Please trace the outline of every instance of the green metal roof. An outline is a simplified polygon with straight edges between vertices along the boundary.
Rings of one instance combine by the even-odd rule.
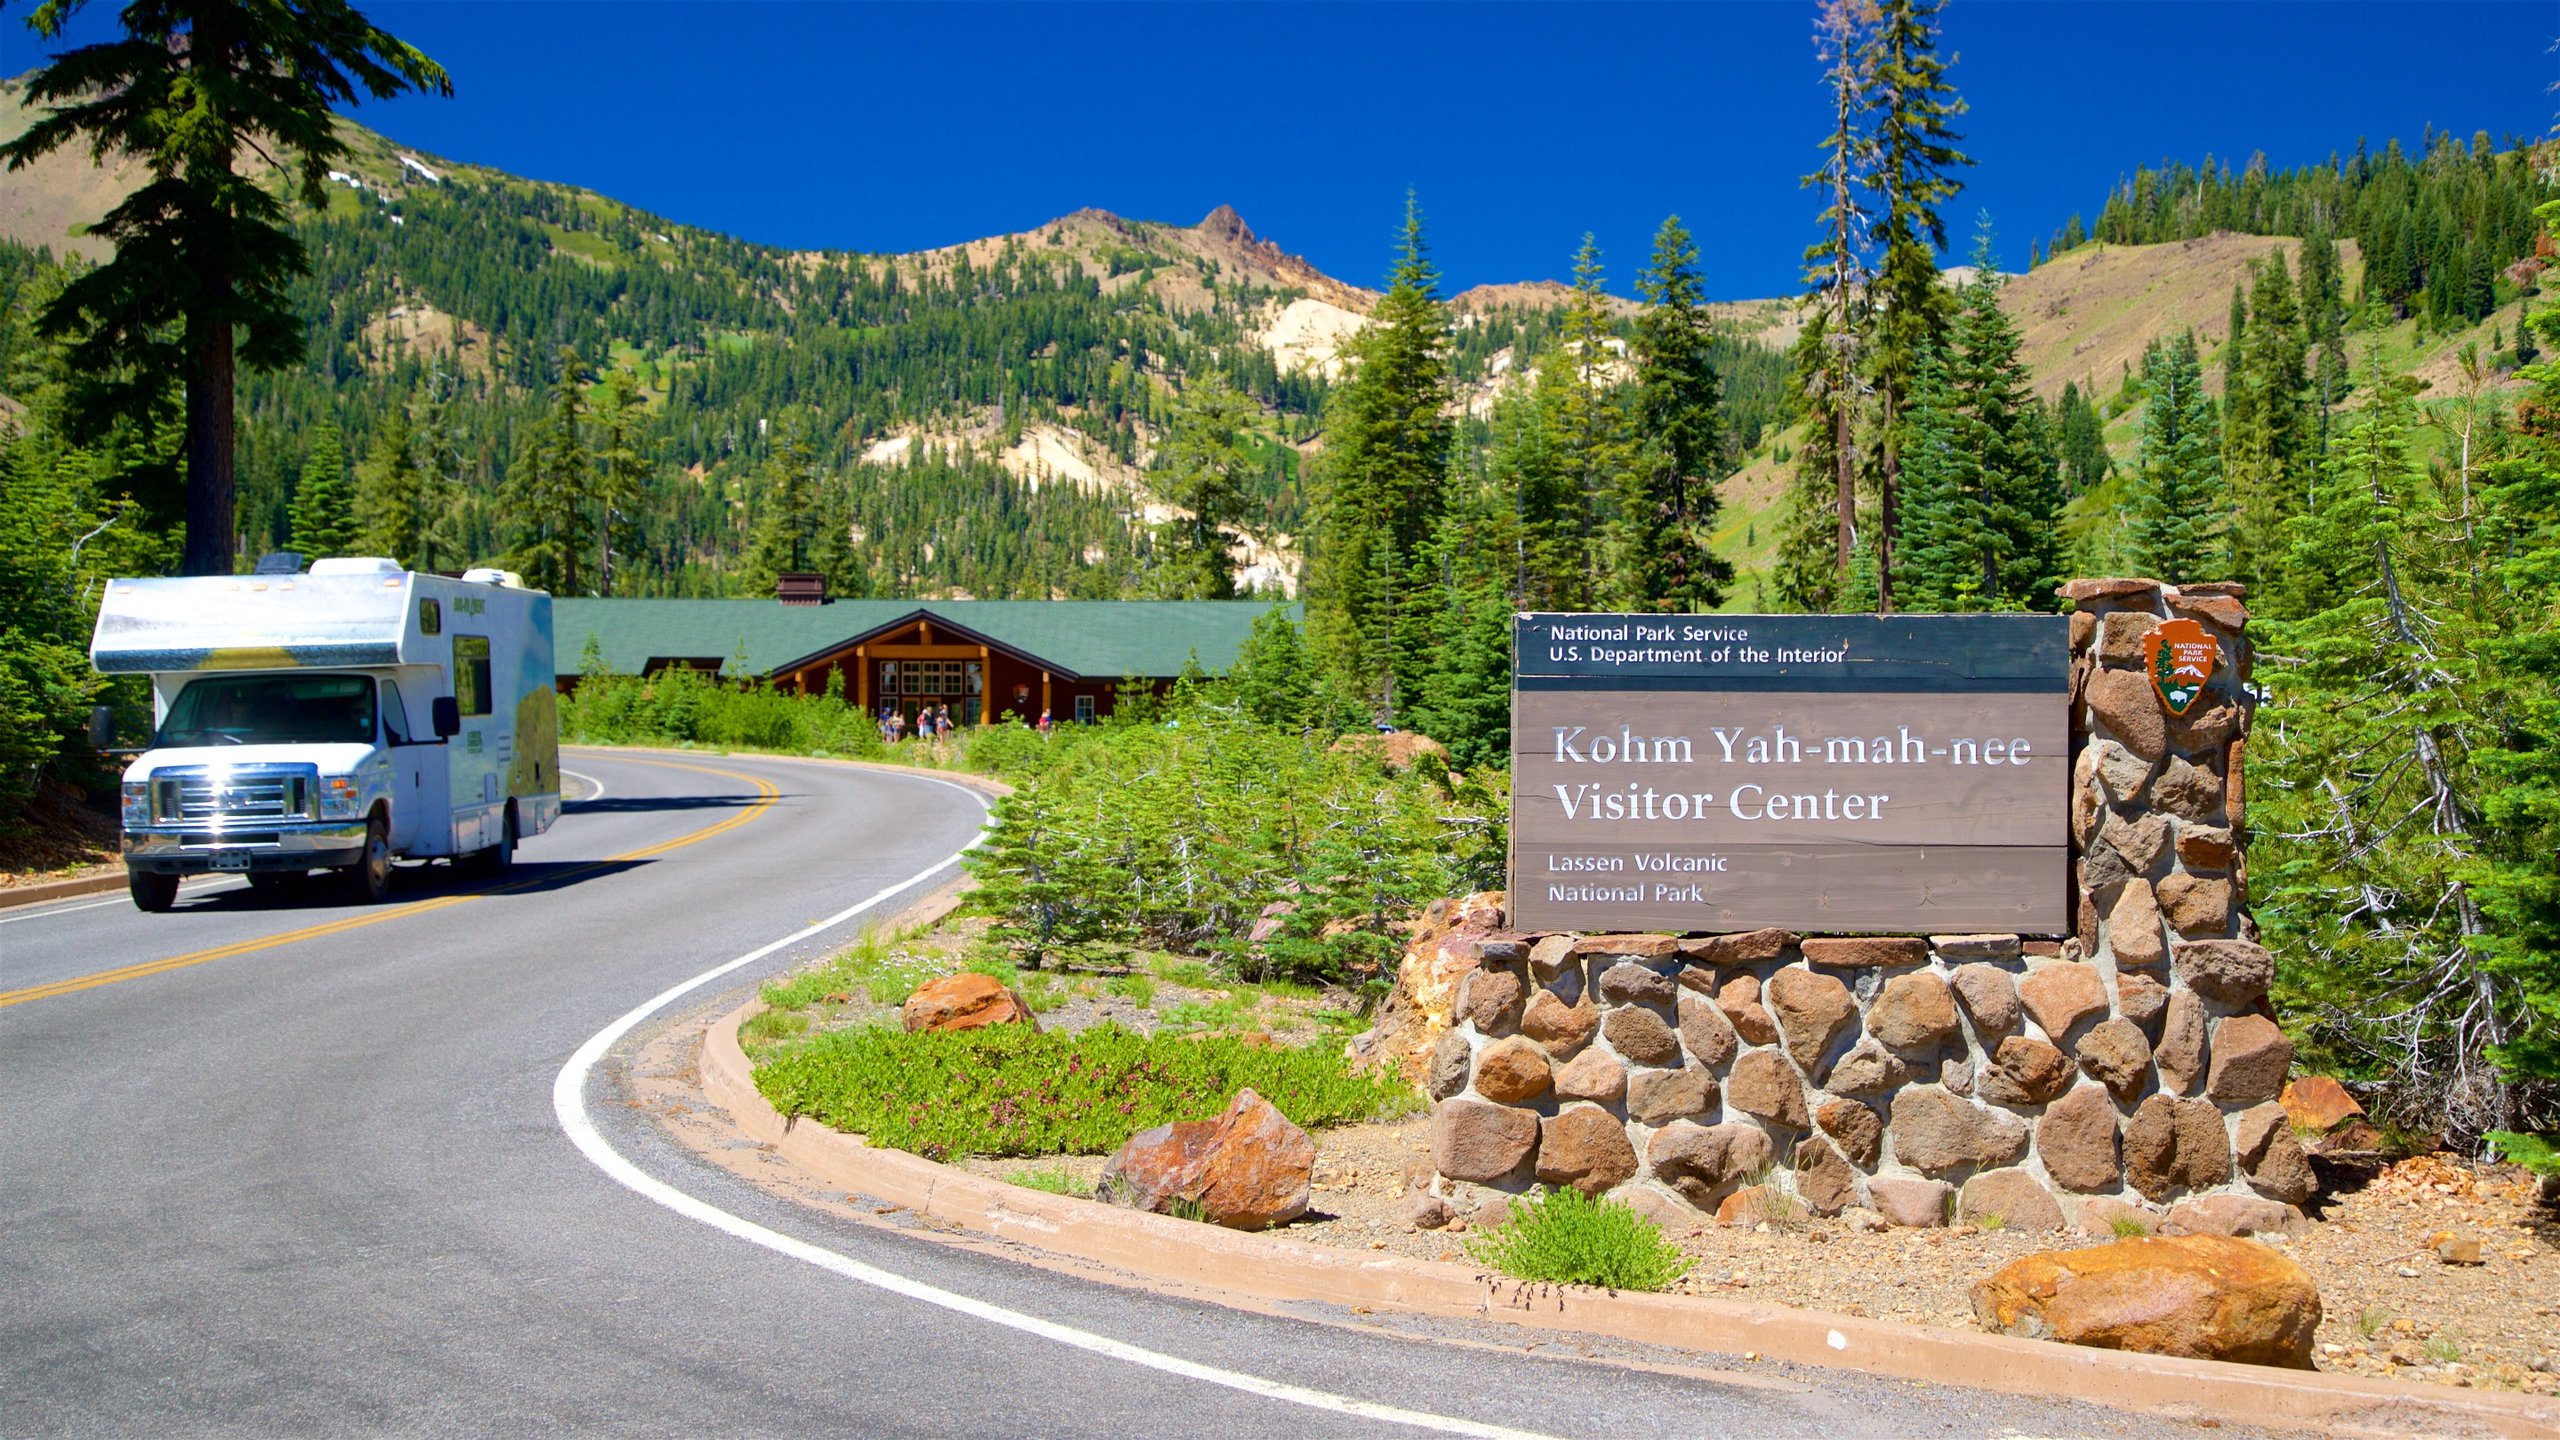
[[[1178,676],[1195,651],[1202,669],[1215,675],[1231,667],[1254,621],[1271,607],[1262,601],[838,600],[816,606],[785,606],[772,599],[559,599],[554,602],[556,662],[564,676],[579,673],[590,636],[613,672],[636,675],[654,658],[715,657],[726,663],[743,656],[747,674],[771,675],[921,614],[1076,679]],[[1298,606],[1285,606],[1294,621]]]

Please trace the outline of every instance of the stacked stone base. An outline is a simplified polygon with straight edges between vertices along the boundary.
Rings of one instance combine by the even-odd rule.
[[[2256,1199],[2187,1209],[2189,1229],[2268,1228],[2295,1219],[2312,1186],[2308,1164],[2277,1103],[2292,1051],[2263,1008],[2267,955],[2248,941],[2177,942],[2156,972],[2083,959],[2077,941],[2026,941],[2015,935],[1813,938],[1769,930],[1721,936],[1491,934],[1447,940],[1475,952],[1424,1080],[1436,1103],[1430,1142],[1443,1193],[1569,1184],[1662,1213],[1712,1212],[1749,1187],[1768,1204],[1827,1216],[1861,1205],[1897,1224],[1983,1223],[2106,1231],[2116,1219],[2215,1194]]]

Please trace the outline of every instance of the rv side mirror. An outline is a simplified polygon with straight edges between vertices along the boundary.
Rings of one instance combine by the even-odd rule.
[[[88,736],[90,746],[93,750],[104,751],[112,748],[115,738],[114,711],[112,707],[101,705],[93,708],[89,715]]]
[[[438,696],[432,700],[432,725],[438,739],[449,739],[461,732],[460,715],[456,696]]]

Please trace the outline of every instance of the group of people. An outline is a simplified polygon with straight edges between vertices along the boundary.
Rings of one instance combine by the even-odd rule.
[[[918,740],[943,741],[958,728],[947,703],[920,707],[913,724],[913,733]],[[893,703],[883,706],[879,719],[883,741],[893,745],[906,738],[909,730],[908,721],[898,706]]]

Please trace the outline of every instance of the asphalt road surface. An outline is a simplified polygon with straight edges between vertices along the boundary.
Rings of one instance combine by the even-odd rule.
[[[757,957],[643,1017],[635,1006],[910,880],[909,899],[941,879],[983,818],[972,793],[923,777],[788,761],[577,752],[565,767],[600,784],[498,884],[406,869],[390,905],[360,909],[325,891],[275,898],[231,880],[190,882],[172,913],[144,916],[117,895],[0,911],[0,1436],[410,1434],[1248,1437],[1358,1435],[2177,1435],[2187,1428],[2077,1405],[1804,1370],[1733,1383],[1658,1369],[1741,1362],[1536,1336],[1403,1321],[1388,1334],[1218,1308],[1090,1282],[840,1218],[773,1196],[696,1157],[616,1097],[616,1066],[655,1025],[740,998],[761,979],[849,940],[861,916]]]

